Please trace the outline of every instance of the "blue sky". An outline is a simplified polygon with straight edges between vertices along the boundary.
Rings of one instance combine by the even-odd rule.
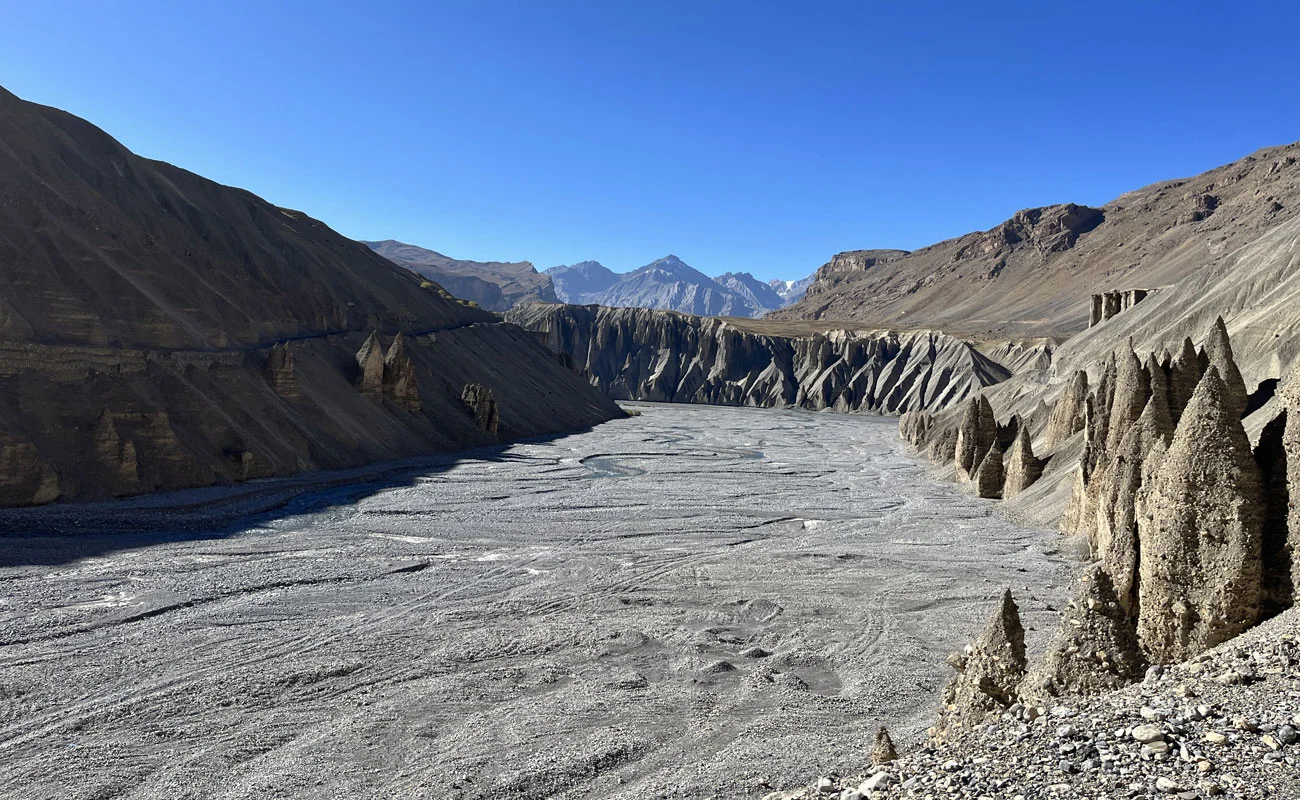
[[[27,99],[68,109],[102,127],[135,151],[256,192],[277,204],[304,210],[352,238],[398,238],[461,258],[533,261],[540,268],[592,258],[623,272],[671,252],[708,274],[748,270],[762,278],[803,276],[841,250],[876,247],[913,248],[998,223],[1020,208],[1066,201],[1099,204],[1145,183],[1197,173],[1266,146],[1300,139],[1300,3],[1234,3],[618,2],[299,3],[11,2],[0,7],[0,84]]]

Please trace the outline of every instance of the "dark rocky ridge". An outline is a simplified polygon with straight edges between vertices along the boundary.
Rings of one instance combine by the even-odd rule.
[[[490,387],[499,407],[501,439],[587,427],[622,413],[522,331],[462,302],[301,213],[280,209],[243,190],[226,187],[170,165],[138,157],[93,125],[64,112],[26,102],[0,89],[0,373],[0,504],[11,505],[140,493],[332,468],[493,443],[460,399],[466,383]],[[363,365],[355,356],[373,334]]]
[[[772,325],[648,310],[535,304],[511,310],[506,318],[537,334],[541,341],[589,378],[592,384],[612,398],[658,401],[899,413],[913,409],[944,409],[1009,376],[1011,372],[967,343],[940,333],[838,330],[766,332]]]

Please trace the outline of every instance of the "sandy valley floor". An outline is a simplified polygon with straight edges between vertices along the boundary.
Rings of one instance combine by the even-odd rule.
[[[976,632],[1001,586],[1013,586],[1037,638],[1053,629],[1065,574],[1054,533],[1013,527],[991,505],[932,480],[899,448],[894,419],[710,407],[633,405],[645,413],[584,433],[368,477],[360,486],[304,481],[247,485],[229,502],[199,491],[173,499],[0,513],[0,795],[7,798],[533,798],[754,797],[828,771],[860,768],[876,726],[888,723],[899,741],[912,740],[930,721],[947,668],[942,657]]]

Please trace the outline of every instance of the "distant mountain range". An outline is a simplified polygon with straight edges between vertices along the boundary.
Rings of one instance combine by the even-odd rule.
[[[765,283],[744,272],[728,273],[712,278],[669,255],[628,273],[616,273],[594,260],[556,266],[539,273],[530,262],[483,262],[454,259],[435,251],[391,239],[362,242],[378,254],[438,284],[458,298],[474,301],[487,310],[502,311],[533,302],[555,302],[669,310],[704,316],[760,317],[801,300],[813,276],[797,281],[775,280]]]
[[[556,296],[563,302],[586,305],[593,304],[614,307],[635,307],[669,310],[705,316],[760,317],[771,311],[781,308],[801,298],[812,276],[799,281],[773,281],[765,284],[748,273],[728,273],[712,278],[686,264],[674,255],[669,255],[628,273],[618,274],[594,261],[553,267],[545,271],[553,283]]]

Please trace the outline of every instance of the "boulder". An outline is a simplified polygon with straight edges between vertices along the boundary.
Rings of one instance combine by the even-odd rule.
[[[933,730],[936,739],[943,740],[960,728],[975,726],[1002,712],[1017,700],[1017,689],[1026,672],[1026,654],[1023,628],[1014,599],[1009,588],[1000,599],[997,609],[981,634],[964,652],[951,655],[949,661],[957,672],[945,689],[945,704],[938,723]]]
[[[1142,679],[1146,667],[1139,649],[1134,618],[1120,602],[1109,574],[1102,565],[1093,565],[1080,578],[1076,599],[1070,601],[1063,615],[1059,629],[1049,644],[1041,660],[1027,676],[1020,695],[1039,698],[1097,694],[1126,686]]]
[[[898,754],[886,727],[882,726],[877,731],[871,756],[871,765],[876,766],[892,762],[898,758]]]
[[[1150,514],[1140,532],[1138,615],[1139,640],[1146,656],[1152,663],[1168,663],[1187,659],[1240,633],[1258,620],[1260,611],[1263,510],[1261,479],[1230,388],[1223,381],[1216,366],[1209,368],[1195,391],[1145,498]]]

